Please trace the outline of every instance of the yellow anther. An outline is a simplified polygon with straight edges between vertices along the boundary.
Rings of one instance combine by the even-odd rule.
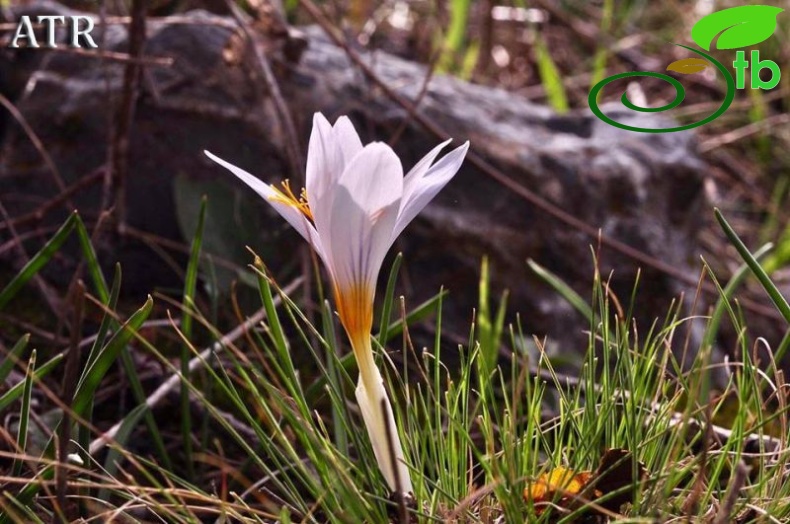
[[[306,217],[312,221],[314,219],[308,203],[306,190],[302,189],[298,198],[296,196],[292,190],[288,179],[281,182],[282,190],[273,185],[271,186],[276,194],[270,198],[271,200],[285,204],[294,208],[301,212]]]

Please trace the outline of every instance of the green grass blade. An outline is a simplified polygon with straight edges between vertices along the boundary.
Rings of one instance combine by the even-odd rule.
[[[14,366],[21,358],[21,356],[27,346],[30,338],[30,334],[24,334],[11,349],[6,356],[0,363],[0,384],[3,384],[9,375]]]
[[[133,360],[130,353],[128,346],[124,346],[120,353],[122,364],[132,390],[133,396],[138,405],[146,406],[146,395]],[[172,469],[172,463],[168,452],[163,440],[157,424],[152,412],[145,410],[144,414],[149,433],[148,434],[153,442],[154,446],[163,465],[169,469]]]
[[[405,320],[407,324],[418,322],[437,312],[437,307],[440,300],[448,293],[444,288],[441,292],[422,303],[408,313]],[[384,345],[395,337],[401,335],[403,331],[404,323],[404,319],[398,319],[389,326],[386,340],[377,334],[376,338]]]
[[[204,196],[201,201],[196,230],[192,242],[183,291],[181,330],[186,341],[192,339],[192,323],[193,317],[191,312],[195,306],[195,299],[206,212],[208,199]],[[192,456],[192,424],[190,412],[190,405],[189,390],[182,381],[180,394],[181,430],[187,466],[187,478],[191,480],[195,478]],[[191,356],[191,351],[189,345],[184,343],[181,350],[181,372],[184,377],[189,376],[189,363]]]
[[[448,293],[444,288],[441,292],[427,300],[408,313],[405,320],[406,324],[416,323],[423,320],[432,314],[436,313],[439,305],[443,297]],[[311,399],[320,394],[327,382],[327,377],[323,376],[318,376],[307,388],[304,395],[305,398]],[[399,335],[403,332],[403,320],[400,319],[390,325],[388,332],[387,340],[382,341],[385,343]],[[345,372],[350,371],[355,364],[353,353],[348,353],[338,360]],[[380,336],[376,335],[374,338],[381,340]]]
[[[587,302],[556,275],[540,265],[530,258],[527,263],[532,271],[536,273],[541,279],[549,285],[557,292],[589,322],[594,322],[593,311]]]
[[[25,266],[0,293],[0,311],[13,298],[20,289],[44,267],[59,250],[75,228],[83,254],[86,259],[88,271],[93,281],[100,299],[105,303],[108,298],[108,289],[87,231],[80,217],[75,210],[48,242],[30,260]]]
[[[85,364],[85,369],[89,368],[96,358],[104,344],[111,325],[117,325],[111,312],[115,311],[120,291],[121,279],[122,276],[120,264],[116,264],[114,274],[112,287],[110,291],[108,301],[104,303],[106,308],[95,339],[89,352]],[[87,452],[91,436],[90,428],[81,424],[78,429],[78,441],[80,445],[80,452],[84,463],[87,464],[90,459]],[[87,420],[92,420],[93,403],[92,399],[89,403],[83,416]]]
[[[103,303],[107,303],[109,296],[109,290],[105,279],[98,262],[97,256],[86,228],[80,216],[75,212],[72,216],[74,217],[75,227],[77,235],[84,258],[85,257],[89,275],[95,286],[98,296]]]
[[[20,418],[17,439],[17,447],[20,453],[25,454],[27,446],[28,428],[30,413],[32,390],[32,386],[34,378],[36,358],[36,352],[35,348],[32,352],[28,365],[26,375],[24,382],[22,400],[20,411]],[[22,470],[23,461],[15,458],[12,468],[12,476],[19,476]]]
[[[565,89],[562,81],[562,77],[547,48],[542,38],[538,36],[535,41],[534,49],[538,68],[542,84],[546,93],[549,104],[553,109],[559,113],[565,113],[569,110],[569,105]]]
[[[760,282],[764,289],[786,321],[790,324],[790,306],[755,257],[749,251],[718,209],[714,209],[714,213],[720,225],[733,245]],[[782,358],[778,354],[776,357],[777,361]]]
[[[21,501],[16,497],[6,491],[3,495],[23,514],[20,514],[13,510],[7,507],[2,509],[9,511],[6,513],[0,513],[1,518],[0,522],[9,522],[9,517],[14,524],[45,524],[43,520],[26,504]]]
[[[402,261],[403,257],[402,253],[398,253],[393,262],[389,275],[383,302],[378,339],[381,344],[388,339],[388,331],[391,318],[391,313],[394,296],[394,292],[398,274]]]
[[[112,287],[108,299],[105,303],[106,309],[101,322],[93,344],[87,358],[85,368],[89,367],[94,361],[100,350],[104,345],[106,337],[112,325],[117,324],[111,312],[115,311],[120,291],[122,273],[120,264],[116,264],[115,269]]]
[[[110,447],[104,462],[104,471],[109,477],[113,477],[117,471],[122,457],[119,447],[124,447],[134,429],[143,415],[148,412],[148,406],[144,403],[136,407],[125,416],[118,431],[115,435],[113,439],[117,445],[110,446]],[[104,488],[98,491],[98,500],[109,500],[108,489]]]
[[[484,373],[488,374],[496,367],[499,356],[499,349],[507,302],[507,292],[503,293],[500,299],[496,315],[492,315],[490,300],[490,276],[488,258],[484,256],[481,265],[481,269],[478,292],[479,296],[476,318],[476,337],[479,343],[479,362],[485,366]]]
[[[439,72],[444,72],[452,69],[459,56],[464,44],[468,24],[468,20],[471,7],[471,0],[451,0],[450,7],[450,21],[448,30],[443,45],[442,56],[438,64],[437,68]]]
[[[153,307],[153,299],[149,296],[144,305],[131,316],[107,343],[84,373],[83,377],[75,393],[72,404],[73,411],[79,416],[83,416],[88,405],[101,381],[111,366],[148,317]]]
[[[24,381],[22,381],[13,386],[0,397],[0,413],[11,404],[20,398],[23,393]],[[64,353],[59,353],[44,364],[35,372],[34,380],[39,380],[49,374],[64,358]]]
[[[2,310],[8,303],[25,285],[32,278],[48,263],[68,238],[75,225],[77,214],[72,214],[45,245],[37,252],[12,280],[5,287],[0,293],[0,310]]]
[[[606,44],[601,43],[596,51],[593,63],[593,72],[590,84],[591,88],[604,78],[609,51]],[[602,8],[601,22],[600,27],[601,34],[609,34],[612,24],[614,5],[613,0],[604,0]]]
[[[337,342],[336,332],[334,328],[333,317],[332,311],[328,301],[324,300],[322,311],[322,319],[324,338],[327,342],[327,349],[326,364],[327,374],[326,379],[335,390],[339,391],[343,391],[342,386],[343,382],[337,366],[338,355],[336,346]],[[342,425],[343,412],[335,403],[331,403],[331,410],[334,440],[335,444],[342,454],[348,455],[349,446],[347,437]]]
[[[266,312],[266,318],[270,330],[271,330],[273,342],[282,362],[287,366],[288,378],[295,378],[295,371],[288,353],[288,344],[278,315],[276,309],[269,279],[264,273],[264,267],[260,258],[256,257],[255,262],[255,267],[259,269],[258,278],[259,293]]]
[[[707,348],[712,346],[718,333],[723,316],[726,310],[725,301],[731,300],[735,292],[741,285],[750,271],[748,264],[742,264],[734,273],[725,287],[715,306],[703,339],[701,348]],[[758,261],[772,249],[772,244],[768,243],[757,250],[754,254],[754,258]]]
[[[183,305],[185,309],[181,323],[181,330],[186,338],[190,338],[192,333],[192,316],[186,312],[194,306],[202,246],[207,205],[207,200],[205,195],[202,200],[198,218],[198,222],[191,246],[189,260],[186,273],[183,295]],[[190,352],[188,347],[185,352],[188,361]],[[186,372],[183,368],[181,372]]]

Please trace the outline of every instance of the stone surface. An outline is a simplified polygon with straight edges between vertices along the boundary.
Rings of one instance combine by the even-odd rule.
[[[200,191],[210,191],[210,205],[219,198],[209,221],[245,229],[245,217],[232,204],[239,195],[262,225],[247,241],[264,253],[275,274],[284,280],[299,267],[292,249],[301,242],[263,202],[258,202],[200,153],[206,148],[271,182],[288,176],[284,135],[264,83],[258,78],[252,57],[238,51],[230,19],[194,11],[179,25],[150,21],[146,55],[174,58],[172,67],[147,67],[131,138],[130,175],[127,198],[128,224],[172,240],[182,240],[178,223],[191,225]],[[423,114],[452,133],[457,142],[470,139],[473,149],[521,184],[612,237],[691,274],[698,253],[696,234],[703,209],[702,170],[691,133],[637,134],[610,127],[585,110],[563,116],[502,91],[439,75],[433,78],[418,107]],[[557,341],[564,352],[582,349],[584,323],[558,296],[530,272],[525,262],[529,257],[556,272],[584,296],[589,296],[592,282],[591,238],[551,218],[479,170],[467,164],[445,190],[406,231],[396,246],[405,252],[403,290],[412,306],[444,286],[450,290],[445,326],[464,337],[476,302],[480,258],[490,256],[494,289],[510,288],[510,310],[521,312],[525,330]],[[108,115],[122,88],[123,65],[63,52],[4,50],[0,63],[2,70],[13,68],[14,78],[5,89],[45,145],[67,185],[100,168],[107,160]],[[331,119],[349,113],[366,140],[387,140],[409,117],[351,65],[344,51],[332,45],[318,28],[305,28],[309,44],[298,63],[290,63],[269,49],[304,152],[313,111],[321,110]],[[45,164],[15,122],[3,114],[0,172],[2,199],[12,216],[21,216],[57,193]],[[179,287],[177,275],[144,244],[125,237],[102,250],[105,263],[121,258],[128,292],[147,292],[154,286]],[[378,75],[401,95],[413,100],[422,91],[426,68],[382,53],[366,56]],[[642,272],[638,310],[643,324],[663,315],[683,286],[655,270]],[[604,275],[614,270],[613,289],[627,301],[639,264],[606,248],[600,263]],[[410,122],[395,145],[407,170],[439,140]],[[95,185],[72,199],[87,221],[95,220],[100,193]],[[243,246],[222,244],[237,230],[225,231],[210,246],[244,266]],[[125,52],[125,25],[107,31],[105,48]],[[18,8],[19,12],[63,9],[54,3]],[[58,224],[66,215],[61,207],[42,224]],[[46,235],[32,235],[28,252]],[[221,186],[237,188],[237,193],[217,189]]]

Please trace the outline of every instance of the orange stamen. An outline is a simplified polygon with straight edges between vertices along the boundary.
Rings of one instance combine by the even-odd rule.
[[[269,199],[285,204],[296,209],[313,222],[313,217],[307,198],[306,190],[302,189],[298,198],[296,196],[292,190],[288,179],[281,182],[282,190],[273,185],[271,187],[276,194]]]

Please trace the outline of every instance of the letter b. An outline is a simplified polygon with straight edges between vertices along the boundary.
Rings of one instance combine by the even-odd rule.
[[[781,72],[777,64],[770,60],[760,60],[758,50],[751,50],[751,89],[763,89],[767,90],[772,89],[778,85],[781,76]],[[769,69],[771,72],[771,76],[767,81],[763,81],[760,77],[760,71],[763,69]]]

